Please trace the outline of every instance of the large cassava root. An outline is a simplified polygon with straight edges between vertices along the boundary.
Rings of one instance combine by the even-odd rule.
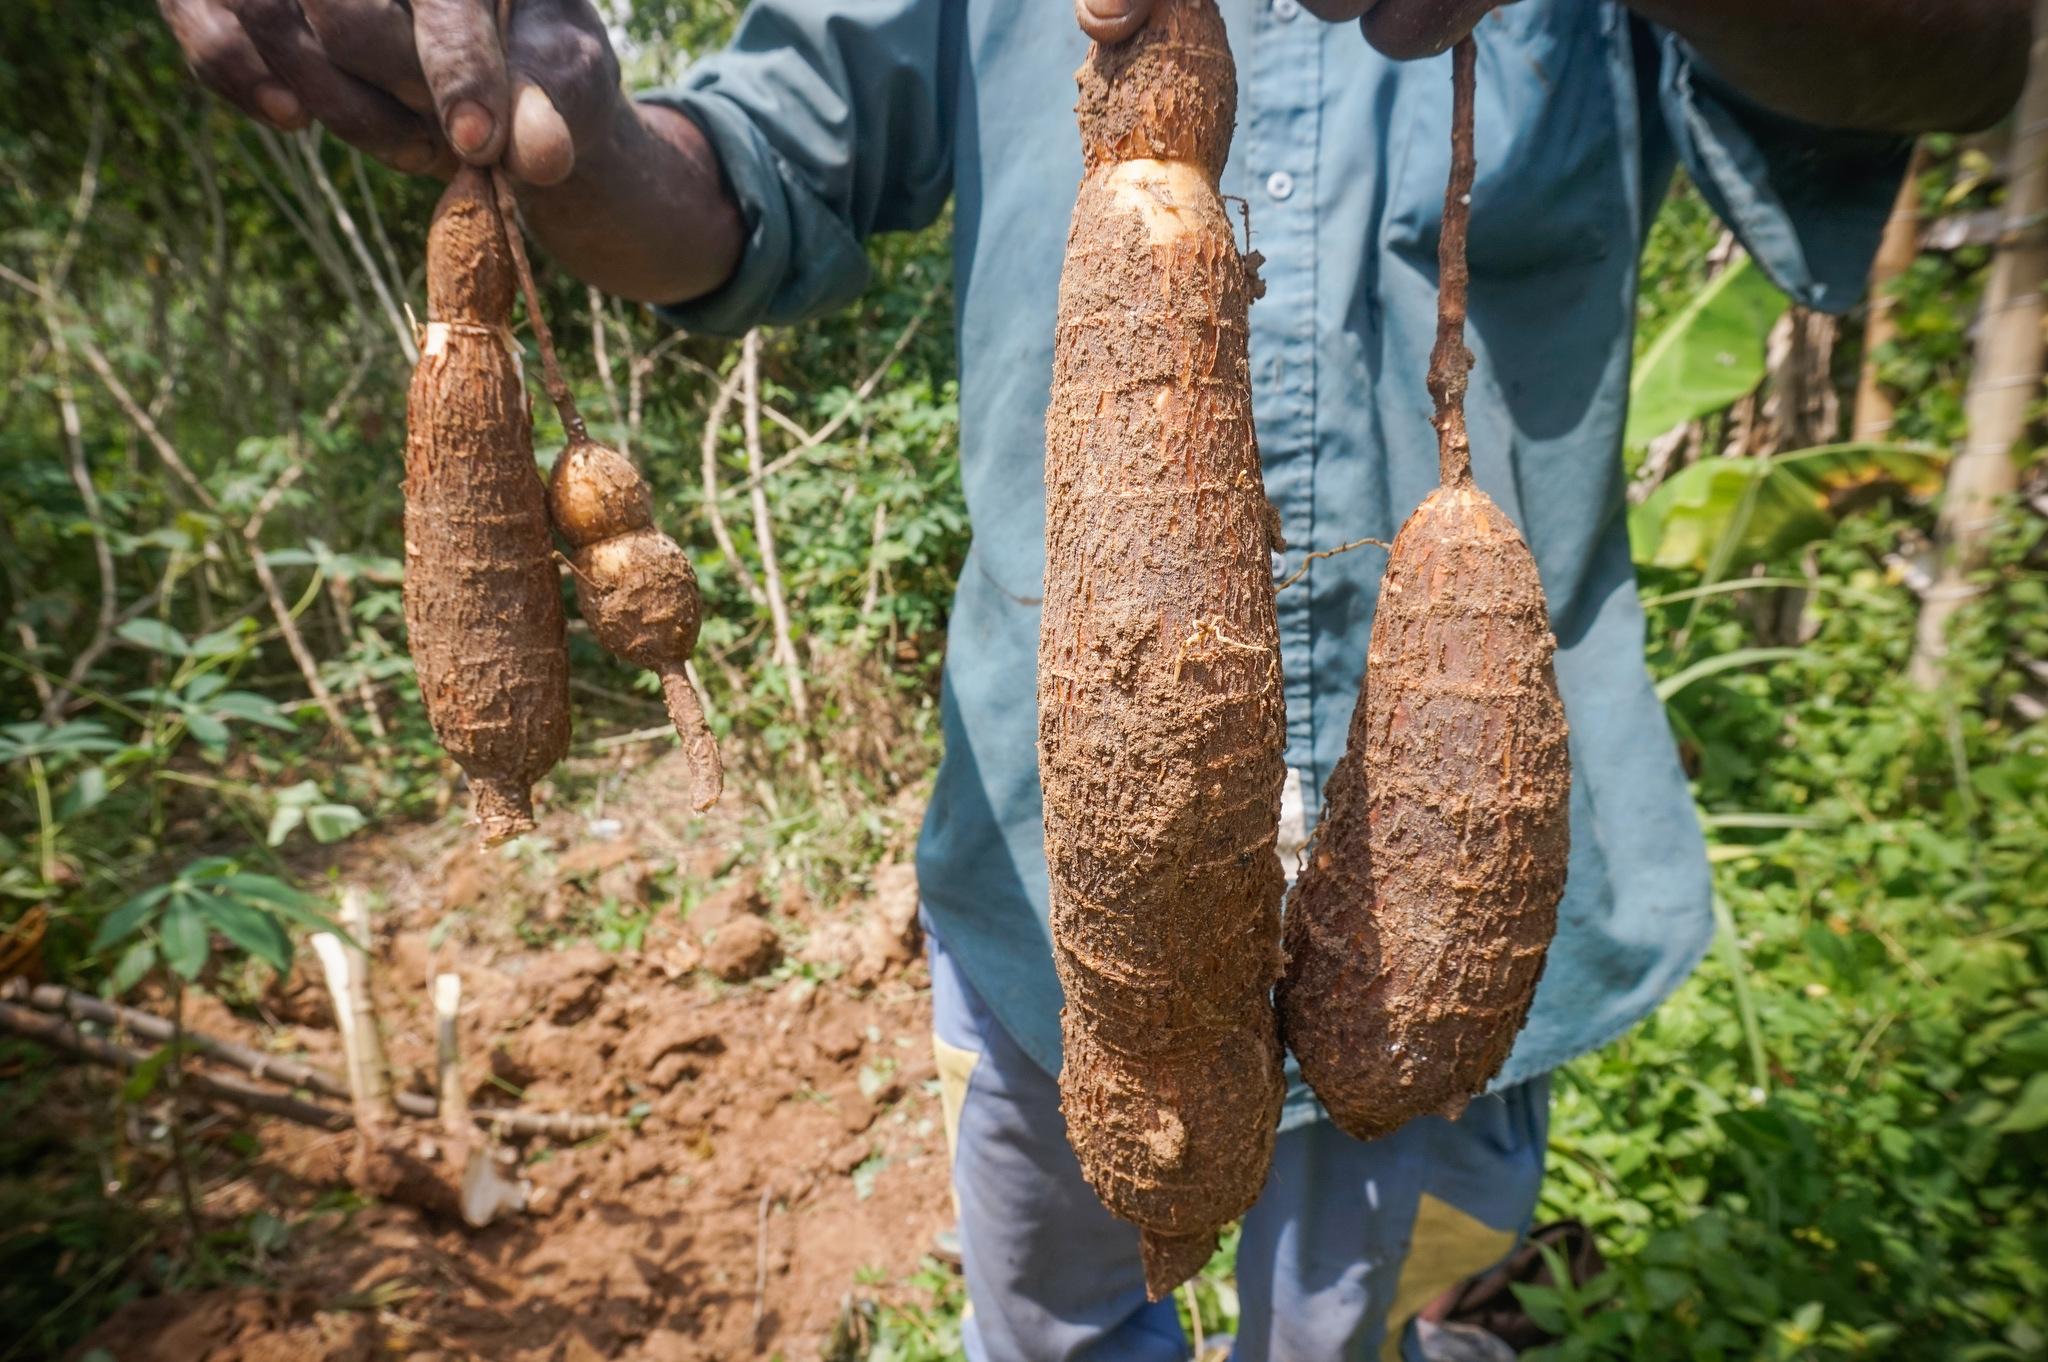
[[[530,786],[566,755],[570,730],[565,626],[543,487],[534,464],[530,412],[509,331],[513,283],[505,228],[485,174],[470,167],[457,174],[436,208],[427,248],[428,325],[409,394],[405,497],[405,602],[409,641],[423,700],[438,738],[471,778],[476,819],[488,841],[503,840],[533,827]]]
[[[1456,1115],[1500,1070],[1527,1015],[1555,928],[1569,851],[1567,727],[1553,672],[1554,641],[1534,559],[1511,520],[1473,483],[1462,403],[1471,359],[1464,345],[1467,222],[1473,175],[1473,40],[1454,50],[1453,168],[1442,229],[1439,333],[1428,380],[1437,408],[1442,485],[1410,518],[1392,545],[1370,641],[1367,669],[1347,748],[1326,787],[1324,812],[1286,914],[1287,970],[1279,994],[1284,1034],[1309,1083],[1341,1128],[1360,1139],[1376,1138],[1423,1114]]]
[[[1046,573],[1038,683],[1040,759],[1056,965],[1064,988],[1062,1108],[1082,1169],[1111,1212],[1141,1228],[1149,1292],[1158,1299],[1205,1264],[1220,1228],[1256,1200],[1270,1162],[1284,1079],[1270,990],[1280,969],[1278,909],[1284,881],[1275,849],[1284,729],[1270,553],[1278,547],[1278,521],[1265,497],[1252,421],[1246,316],[1256,283],[1216,191],[1236,109],[1234,72],[1215,0],[1164,0],[1140,34],[1115,48],[1094,48],[1079,75],[1081,130],[1087,169],[1073,216],[1061,289],[1046,448]]]

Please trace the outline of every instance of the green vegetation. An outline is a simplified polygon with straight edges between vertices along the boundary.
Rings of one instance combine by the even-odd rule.
[[[1963,618],[1949,686],[1926,695],[1904,681],[1916,607],[1908,569],[1931,531],[1940,452],[1956,446],[1983,247],[1923,256],[1898,284],[1900,337],[1876,360],[1903,399],[1893,445],[1724,458],[1727,392],[1694,393],[1675,370],[1659,401],[1704,423],[1691,457],[1645,486],[1634,518],[1652,648],[1713,844],[1724,925],[1716,952],[1650,1023],[1560,1077],[1545,1211],[1592,1223],[1614,1269],[1590,1289],[1527,1298],[1566,1334],[1558,1358],[2033,1358],[2048,1352],[2048,857],[2048,729],[2029,716],[2023,660],[2048,657],[2048,585],[2039,515],[2012,507],[1988,585]],[[195,978],[235,1002],[255,998],[320,891],[332,848],[418,818],[458,817],[405,660],[397,592],[405,299],[418,299],[418,237],[432,195],[317,141],[255,132],[193,90],[145,0],[24,0],[0,11],[0,319],[0,675],[0,932],[45,913],[44,970],[84,988],[171,990]],[[709,443],[718,492],[706,492],[700,438],[738,347],[684,335],[550,276],[551,307],[598,435],[630,450],[654,483],[658,514],[699,563],[708,613],[699,661],[745,802],[760,811],[745,856],[828,893],[890,840],[936,752],[936,680],[952,580],[967,536],[956,472],[950,272],[944,229],[876,243],[874,288],[848,314],[763,339],[764,447],[752,454],[730,403]],[[285,1229],[263,1215],[184,1247],[174,1190],[130,1185],[127,1113],[162,1075],[147,1072],[80,1117],[75,1148],[26,1134],[60,1087],[28,1048],[0,1047],[0,1316],[17,1323],[0,1357],[54,1355],[134,1293],[259,1275]],[[1682,189],[1650,238],[1639,343],[1645,354],[1701,307],[1717,226]],[[657,693],[577,634],[577,756],[664,722]],[[931,1309],[873,1311],[849,1356],[931,1360],[958,1355],[958,1281],[934,1269],[909,1282]],[[647,71],[717,36],[724,8],[676,0],[637,7]],[[1930,210],[1969,211],[1999,191],[1983,155],[1940,143],[1924,186]],[[775,539],[794,628],[779,651],[760,573],[764,523]],[[1233,1324],[1227,1250],[1196,1288],[1208,1332]],[[607,904],[576,927],[611,949],[636,941],[642,919]],[[578,802],[607,779],[581,763],[555,777],[553,800]],[[1756,348],[1771,312],[1735,280]],[[1831,377],[1851,386],[1856,347],[1842,347]],[[766,519],[747,495],[762,470]]]

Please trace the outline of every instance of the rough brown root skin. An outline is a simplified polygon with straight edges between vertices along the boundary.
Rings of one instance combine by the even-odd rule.
[[[405,498],[406,573],[404,593],[409,643],[427,713],[443,745],[468,774],[478,796],[477,818],[488,836],[507,836],[531,826],[529,787],[566,754],[569,737],[566,636],[543,489],[533,461],[529,406],[508,336],[513,282],[503,228],[484,175],[470,169],[459,174],[444,194],[427,237],[429,323],[409,394]]]
[[[668,710],[682,741],[693,776],[693,807],[700,813],[715,804],[723,791],[723,771],[717,745],[684,668],[700,633],[702,603],[694,571],[681,547],[653,526],[650,494],[644,479],[626,456],[586,438],[577,438],[562,452],[549,482],[548,507],[555,525],[578,550],[573,561],[580,609],[602,646],[622,660],[660,674]]]
[[[1038,684],[1040,761],[1055,959],[1065,993],[1061,1090],[1069,1140],[1103,1204],[1148,1235],[1148,1281],[1156,1298],[1201,1267],[1220,1227],[1251,1206],[1266,1179],[1284,1085],[1270,989],[1280,970],[1278,912],[1283,880],[1276,849],[1284,728],[1270,553],[1273,535],[1252,420],[1246,329],[1253,282],[1216,188],[1215,173],[1228,149],[1234,80],[1214,0],[1167,0],[1129,45],[1093,52],[1081,75],[1081,128],[1093,165],[1078,194],[1063,273],[1047,434],[1046,569]]]
[[[1439,333],[1428,380],[1436,402],[1443,486],[1424,501],[1395,538],[1382,582],[1363,686],[1344,755],[1326,787],[1324,812],[1286,916],[1287,971],[1278,994],[1284,1034],[1309,1083],[1341,1129],[1359,1139],[1375,1139],[1426,1113],[1455,1118],[1501,1069],[1528,1014],[1556,926],[1569,853],[1569,736],[1554,674],[1554,643],[1535,560],[1512,522],[1471,480],[1462,404],[1471,357],[1464,345],[1466,221],[1472,180],[1473,43],[1467,38],[1454,59],[1453,165],[1443,228]]]
[[[723,793],[723,766],[716,739],[710,728],[697,693],[686,672],[679,668],[666,671],[661,676],[665,700],[672,722],[683,739],[685,757],[692,773],[692,808],[703,813],[716,805]]]
[[[1235,67],[1221,14],[1212,0],[1161,0],[1144,29],[1123,43],[1107,47],[1095,44],[1077,75],[1079,97],[1076,110],[1082,135],[1085,168],[1090,171],[1117,161],[1152,160],[1188,162],[1201,168],[1213,184],[1220,176],[1232,140],[1237,94]]]
[[[496,845],[534,830],[535,825],[530,789],[523,781],[503,782],[488,778],[473,778],[472,783],[473,818],[486,845]]]
[[[1214,1231],[1185,1236],[1167,1236],[1141,1231],[1141,1256],[1146,1274],[1148,1298],[1155,1302],[1166,1298],[1182,1283],[1191,1279],[1204,1268],[1214,1254],[1219,1237]]]
[[[1286,915],[1288,971],[1279,993],[1285,1037],[1309,1083],[1342,1129],[1360,1139],[1379,1138],[1420,1114],[1455,1114],[1497,1074],[1526,1018],[1555,928],[1569,846],[1567,730],[1552,668],[1554,645],[1533,559],[1509,519],[1477,488],[1469,484],[1436,491],[1401,530],[1392,551],[1372,635],[1366,683],[1345,756],[1329,782],[1323,819]]]

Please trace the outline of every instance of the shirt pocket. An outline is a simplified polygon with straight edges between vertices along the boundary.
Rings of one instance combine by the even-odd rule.
[[[1601,259],[1617,249],[1634,249],[1626,239],[1622,137],[1607,22],[1610,6],[1580,0],[1524,0],[1493,12],[1479,25],[1475,115],[1476,175],[1468,256],[1475,274],[1501,276],[1557,270]],[[1386,217],[1387,250],[1434,269],[1449,167],[1451,94],[1448,56],[1400,67],[1395,107],[1405,126],[1393,139],[1401,148]]]

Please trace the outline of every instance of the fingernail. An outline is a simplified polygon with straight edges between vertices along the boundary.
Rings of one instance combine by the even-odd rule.
[[[1113,21],[1127,17],[1132,11],[1132,0],[1082,0],[1082,4],[1091,16],[1100,20]]]
[[[466,156],[478,153],[490,142],[495,130],[494,120],[490,112],[475,101],[463,100],[451,107],[446,118],[447,133],[450,141],[458,152]]]
[[[284,86],[275,82],[265,82],[255,87],[254,98],[259,108],[269,120],[281,126],[294,127],[301,123],[305,116],[303,106],[294,93]]]

